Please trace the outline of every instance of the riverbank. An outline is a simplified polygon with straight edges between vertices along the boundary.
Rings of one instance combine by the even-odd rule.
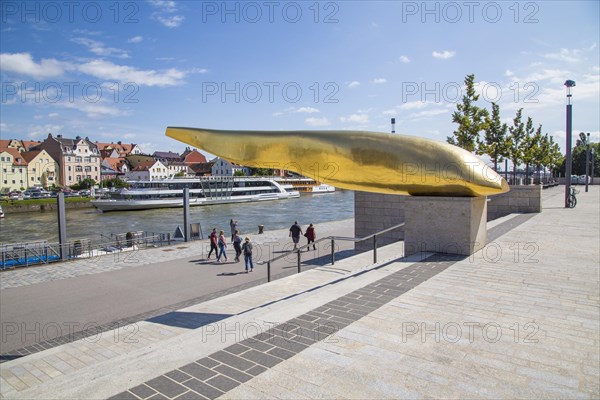
[[[57,208],[57,200],[53,197],[48,199],[41,199],[0,201],[0,205],[6,214],[55,211]],[[65,198],[65,206],[66,210],[73,209],[94,208],[91,202],[92,198],[87,197],[83,198],[75,197]]]

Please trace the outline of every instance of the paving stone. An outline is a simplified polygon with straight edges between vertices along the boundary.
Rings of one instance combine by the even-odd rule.
[[[186,389],[179,384],[175,382],[164,376],[160,376],[147,382],[146,384],[158,392],[170,398],[174,397],[186,391]]]
[[[180,368],[181,371],[196,378],[204,381],[213,376],[216,375],[216,372],[203,366],[196,363],[190,363]]]
[[[204,400],[207,398],[205,397],[200,395],[190,390],[175,398],[175,400]]]
[[[192,377],[191,376],[182,372],[178,370],[174,370],[167,373],[164,375],[180,383],[190,379]]]
[[[254,376],[256,376],[266,371],[268,369],[260,365],[255,365],[255,366],[251,368],[244,372],[246,372]]]
[[[252,376],[246,373],[242,372],[238,370],[225,365],[221,365],[217,367],[216,366],[215,370],[222,374],[235,380],[242,383],[252,379]]]
[[[291,352],[287,350],[281,348],[275,347],[267,352],[267,354],[280,358],[285,360],[286,359],[293,357],[296,353]]]
[[[108,400],[139,400],[139,398],[133,394],[129,392],[123,392],[109,398]]]
[[[148,399],[149,400],[169,400],[169,398],[159,393],[156,394]]]
[[[248,347],[253,348],[260,351],[266,351],[274,347],[273,346],[273,345],[266,342],[256,340],[252,340],[251,338],[245,340],[239,343],[241,344]]]
[[[218,362],[212,359],[208,358],[202,358],[202,359],[195,361],[199,364],[204,366],[208,368],[212,368],[220,364],[220,362]]]
[[[156,390],[153,389],[148,386],[144,385],[139,385],[139,386],[129,389],[130,392],[143,399],[145,399],[157,393]]]
[[[228,347],[223,350],[225,350],[233,354],[238,355],[244,352],[249,350],[249,347],[236,343],[236,344],[229,346]]]
[[[183,383],[186,387],[196,392],[209,399],[214,399],[222,395],[223,392],[197,379],[193,378]]]
[[[206,381],[209,384],[224,392],[226,392],[234,388],[240,384],[240,383],[226,376],[222,375],[218,375]]]
[[[219,351],[211,355],[211,359],[212,358],[222,363],[241,370],[243,371],[247,370],[255,365],[254,363],[239,357],[223,351]]]
[[[272,367],[281,362],[282,360],[264,353],[255,350],[251,350],[241,355],[246,359],[250,360],[260,365],[267,367]]]

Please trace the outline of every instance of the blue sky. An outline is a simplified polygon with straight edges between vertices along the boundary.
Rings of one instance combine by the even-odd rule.
[[[565,79],[578,82],[573,91],[574,132],[591,132],[595,142],[600,139],[599,1],[491,2],[414,2],[410,1],[256,2],[171,1],[115,2],[27,2],[2,0],[0,11],[1,112],[0,137],[41,140],[50,132],[70,137],[86,136],[99,141],[124,141],[140,144],[143,150],[183,150],[185,145],[164,136],[166,126],[262,130],[345,129],[390,132],[390,118],[396,118],[396,132],[443,141],[455,128],[450,117],[460,99],[465,74],[474,73],[482,96],[478,104],[491,110],[491,100],[500,103],[502,120],[510,122],[519,107],[565,148]]]

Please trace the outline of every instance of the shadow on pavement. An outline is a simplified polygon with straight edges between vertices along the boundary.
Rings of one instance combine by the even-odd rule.
[[[148,319],[147,321],[161,324],[171,326],[191,329],[195,329],[224,319],[233,315],[231,314],[210,314],[204,313],[184,312],[174,311]]]

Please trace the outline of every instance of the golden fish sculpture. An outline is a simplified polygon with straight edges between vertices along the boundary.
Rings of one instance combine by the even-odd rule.
[[[473,197],[498,194],[509,191],[506,181],[477,157],[467,151],[452,145],[412,136],[362,131],[237,131],[176,127],[168,127],[166,131],[167,136],[206,151],[234,163],[251,167],[289,170],[339,188],[380,193],[419,196]]]

